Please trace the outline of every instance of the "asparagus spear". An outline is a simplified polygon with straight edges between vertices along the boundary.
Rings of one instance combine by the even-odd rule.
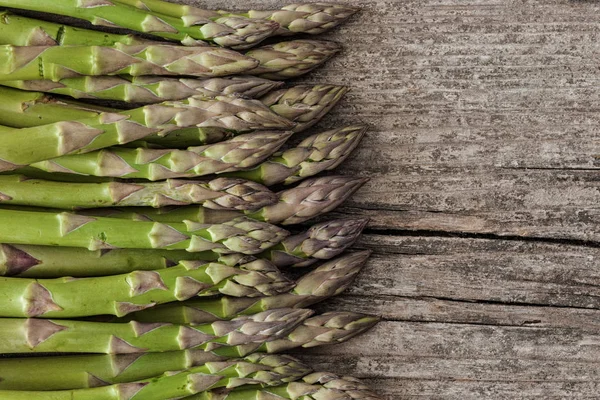
[[[159,270],[172,267],[185,260],[210,262],[215,261],[229,266],[233,266],[251,261],[251,257],[237,253],[222,255],[213,251],[197,252],[191,253],[184,250],[109,249],[91,251],[83,248],[24,245],[0,244],[0,276],[13,276],[33,278],[56,278],[68,276],[77,277],[85,277],[115,275],[136,271]]]
[[[38,91],[66,95],[76,98],[91,99],[119,100],[134,103],[153,103],[171,100],[179,100],[196,95],[206,96],[229,95],[238,95],[250,98],[260,97],[272,90],[281,87],[282,83],[251,76],[235,76],[200,79],[147,76],[134,77],[123,75],[117,76],[91,76],[67,78],[55,82],[47,80],[11,81],[1,81],[3,85],[30,91]]]
[[[69,121],[12,131],[0,131],[0,172],[12,170],[22,166],[68,154],[89,152],[95,150],[140,139],[153,134],[165,134],[176,129],[194,126],[224,128],[239,132],[269,128],[290,128],[291,122],[273,113],[258,101],[224,96],[213,98],[192,97],[182,102],[167,102],[155,105],[150,105],[120,113],[101,113],[95,118],[73,121]]]
[[[188,368],[212,361],[220,361],[235,357],[246,357],[257,345],[240,344],[235,346],[217,348],[211,351],[201,350],[184,350],[160,353],[145,353],[108,355],[71,355],[67,356],[12,358],[0,358],[0,389],[13,389],[31,387],[27,385],[42,385],[47,382],[48,389],[77,388],[105,385],[111,383],[129,382],[157,375],[165,371]],[[316,346],[338,343],[365,331],[375,323],[375,319],[359,314],[336,313],[331,315],[318,324],[311,317],[285,335],[288,342],[288,348],[301,347],[304,343],[297,334],[309,338],[314,335],[306,335],[307,330],[322,333],[319,341],[311,341]],[[333,321],[344,315],[356,321],[345,325],[349,330],[346,335],[339,335],[340,330],[332,326],[325,329],[326,321]],[[44,375],[38,380],[34,378],[39,375]],[[327,335],[330,330],[334,335]],[[31,386],[33,390],[37,386]]]
[[[334,42],[318,40],[293,40],[264,46],[248,51],[246,55],[259,61],[261,65],[246,73],[268,79],[281,80],[300,76],[309,72],[323,64],[341,50],[341,46]]]
[[[290,184],[324,171],[333,169],[340,165],[352,152],[358,145],[364,136],[367,127],[361,126],[350,126],[339,128],[312,135],[305,139],[296,146],[274,154],[264,162],[253,168],[226,173],[225,176],[239,177],[261,183],[268,186],[274,185],[279,183]]]
[[[109,386],[86,389],[76,389],[56,391],[8,390],[0,390],[0,396],[6,400],[18,400],[22,399],[33,400],[75,400],[155,400],[174,399],[212,389],[219,388],[233,388],[244,385],[253,384],[264,386],[272,386],[296,380],[309,373],[311,369],[292,357],[284,356],[255,355],[246,360],[238,360],[211,362],[204,365],[177,372],[166,372],[161,376],[129,383],[120,383]]]
[[[296,235],[291,236],[269,249],[258,256],[269,260],[279,267],[291,266],[294,267],[303,267],[311,265],[320,260],[328,260],[340,254],[356,242],[369,219],[363,218],[356,218],[352,219],[338,219],[316,224],[306,231]]]
[[[327,262],[303,276],[297,281],[295,287],[287,293],[267,297],[253,298],[228,297],[191,299],[183,302],[169,303],[141,311],[132,313],[119,320],[120,322],[134,320],[140,322],[166,322],[180,324],[195,324],[206,323],[218,320],[227,320],[242,315],[249,315],[267,310],[281,307],[304,308],[339,294],[348,288],[363,266],[370,254],[370,250],[361,252],[349,253]]]
[[[180,150],[176,149],[118,148],[104,149],[99,151],[65,156],[54,159],[31,164],[31,166],[45,171],[109,177],[148,179],[152,181],[182,177],[196,177],[248,168],[260,163],[280,148],[293,132],[271,131],[260,131],[237,136],[227,141]]]
[[[196,350],[184,350],[180,351],[159,353],[141,353],[125,355],[76,355],[57,357],[13,358],[0,361],[0,390],[39,391],[50,391],[99,387],[121,383],[127,383],[159,376],[167,371],[197,371],[208,376],[227,371],[228,376],[239,379],[230,381],[230,386],[253,383],[247,379],[252,379],[264,385],[297,380],[311,371],[308,367],[289,356],[279,355],[253,354],[240,359],[229,359],[207,352]]]
[[[0,81],[46,79],[56,81],[61,79],[87,75],[94,76],[128,74],[133,76],[156,75],[189,75],[203,78],[228,75],[251,70],[258,65],[257,61],[231,50],[206,46],[196,47],[188,47],[159,43],[154,44],[132,45],[117,44],[112,46],[26,46],[0,45],[0,58],[6,61],[0,65]]]
[[[67,25],[41,20],[35,19],[13,14],[7,11],[0,11],[0,44],[11,44],[17,46],[90,45],[111,46],[117,43],[131,45],[152,43],[151,41],[132,35],[123,35],[73,27]]]
[[[272,92],[261,98],[261,101],[277,114],[297,123],[293,131],[298,132],[304,131],[316,124],[335,106],[348,91],[347,87],[331,85],[316,85],[312,86],[302,85],[298,85],[290,88],[282,89]]]
[[[257,260],[235,267],[230,267],[223,264],[198,261],[182,261],[177,266],[156,271],[136,271],[126,274],[102,277],[80,278],[37,279],[4,277],[0,278],[0,317],[27,317],[64,318],[83,317],[103,314],[121,316],[168,302],[185,300],[197,296],[209,296],[217,294],[244,297],[270,296],[289,290],[293,283],[282,275],[274,265],[265,260]]]
[[[0,352],[8,354],[13,353],[81,353],[120,354],[171,351],[189,349],[198,349],[211,350],[226,346],[238,346],[242,344],[261,343],[278,338],[292,330],[311,314],[311,310],[297,309],[277,309],[249,316],[240,317],[230,321],[222,321],[194,326],[168,324],[118,323],[93,322],[73,320],[63,320],[4,318],[0,319]]]
[[[358,380],[351,377],[340,377],[331,373],[317,372],[306,376],[300,381],[274,387],[244,387],[234,390],[214,390],[206,391],[185,398],[184,400],[281,400],[285,399],[294,400],[350,400],[354,399],[363,400],[383,400],[381,398]]]
[[[272,35],[280,27],[277,22],[262,20],[255,20],[233,16],[225,16],[218,18],[176,18],[135,8],[110,0],[64,0],[53,2],[41,2],[37,0],[0,0],[0,6],[45,12],[77,18],[89,21],[94,25],[125,28],[172,40],[178,40],[185,44],[194,44],[198,41],[212,41],[224,47],[245,48],[253,45]]]
[[[276,34],[281,35],[289,35],[298,33],[319,34],[323,33],[342,23],[359,10],[349,6],[336,4],[324,3],[294,4],[286,6],[279,10],[260,11],[256,10],[240,11],[212,11],[200,9],[189,5],[181,5],[159,0],[117,0],[121,3],[142,9],[174,17],[203,18],[214,18],[220,15],[227,16],[235,15],[248,18],[270,20],[279,23],[280,27]]]
[[[369,179],[347,176],[326,176],[322,177],[309,178],[296,187],[290,188],[277,193],[278,203],[263,207],[255,211],[244,211],[212,210],[197,206],[167,207],[156,209],[145,207],[128,207],[124,209],[100,209],[100,215],[121,219],[153,221],[164,223],[176,223],[186,220],[201,223],[220,223],[232,220],[244,215],[255,220],[276,224],[281,224],[285,225],[301,223],[326,213],[336,208],[360,188]],[[82,212],[87,215],[98,215],[98,212],[90,210]]]
[[[68,185],[58,182],[27,178],[21,175],[0,175],[0,203],[68,209],[120,206],[146,206],[157,207],[176,204],[199,204],[206,208],[228,210],[246,210],[259,208],[277,201],[276,195],[263,186],[254,182],[230,178],[218,178],[207,181],[171,180],[154,183],[128,183],[120,182],[98,183],[72,183]]]
[[[277,243],[287,236],[288,232],[276,226],[245,218],[240,218],[220,224],[209,225],[192,222],[166,224],[153,222],[135,221],[113,218],[83,216],[69,213],[35,212],[0,209],[0,243],[45,245],[87,248],[93,250],[120,248],[141,248],[184,249],[191,252],[200,251],[211,251],[222,254],[236,253],[249,254],[256,254]]]

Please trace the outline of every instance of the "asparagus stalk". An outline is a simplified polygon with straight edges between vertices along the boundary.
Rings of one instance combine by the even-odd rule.
[[[104,149],[99,151],[65,156],[54,159],[31,164],[31,166],[48,172],[56,172],[108,177],[131,178],[139,178],[154,181],[172,178],[187,177],[196,177],[248,168],[260,163],[280,148],[293,132],[271,131],[260,131],[238,136],[226,141],[203,146],[191,147],[186,150],[171,149],[123,148]]]
[[[194,350],[185,350],[172,352],[119,355],[77,355],[65,356],[3,359],[0,363],[0,390],[39,391],[50,391],[99,387],[122,383],[127,383],[159,376],[167,371],[198,371],[208,377],[227,370],[228,376],[240,379],[231,381],[230,385],[247,384],[252,382],[246,379],[252,379],[264,385],[273,384],[270,379],[275,378],[280,382],[294,381],[312,371],[291,356],[281,355],[252,354],[241,359],[228,359],[209,352]]]
[[[258,101],[224,96],[213,98],[192,97],[182,102],[167,102],[155,105],[150,105],[120,113],[101,113],[95,118],[73,121],[69,121],[12,131],[0,131],[0,172],[12,170],[25,165],[73,153],[83,153],[115,145],[127,143],[154,134],[165,134],[176,129],[195,126],[224,128],[239,132],[270,128],[291,128],[291,122],[273,113]]]
[[[224,174],[233,177],[240,177],[270,186],[280,183],[291,184],[324,171],[333,169],[340,165],[352,152],[358,145],[364,136],[367,127],[361,126],[350,126],[326,131],[310,136],[294,147],[281,152],[276,153],[262,163],[253,168]]]
[[[149,44],[152,42],[143,38],[131,35],[123,35],[78,28],[67,25],[41,20],[35,19],[13,14],[7,11],[0,11],[0,44],[10,44],[18,46],[88,45],[111,46],[119,43],[128,45]]]
[[[251,297],[275,295],[289,290],[293,283],[282,275],[274,265],[265,260],[258,260],[236,267],[230,267],[223,264],[198,261],[182,261],[177,266],[156,271],[136,271],[126,274],[102,277],[80,278],[37,279],[4,277],[0,278],[0,317],[23,317],[68,318],[101,315],[112,315],[121,316],[168,302],[186,300],[195,296],[209,296],[217,294],[224,294],[232,296]]]
[[[281,87],[282,83],[251,76],[235,76],[200,79],[147,76],[134,77],[123,75],[117,76],[91,76],[67,78],[55,82],[47,80],[2,81],[2,85],[30,91],[38,91],[65,95],[80,99],[93,99],[116,100],[134,103],[153,103],[172,100],[180,100],[196,95],[213,97],[219,95],[238,95],[250,98],[260,97],[277,88]]]
[[[268,20],[278,22],[280,26],[277,35],[288,35],[300,33],[317,34],[323,33],[346,21],[351,16],[359,10],[349,6],[326,3],[292,4],[277,10],[259,11],[255,10],[241,11],[212,11],[200,9],[189,5],[182,5],[160,0],[117,0],[121,3],[142,9],[174,17],[186,18],[215,18],[220,15],[227,16],[234,15],[247,18]]]
[[[299,234],[288,237],[278,244],[260,254],[259,257],[264,258],[269,260],[279,267],[303,267],[311,265],[320,260],[328,260],[340,254],[357,241],[362,231],[368,222],[367,218],[355,218],[353,219],[339,219],[316,224],[306,231]]]
[[[321,120],[341,99],[348,91],[347,87],[331,85],[316,85],[312,86],[302,85],[298,85],[290,88],[282,89],[272,92],[261,98],[261,101],[277,114],[297,123],[294,132],[301,132],[306,130]]]
[[[133,45],[116,44],[112,46],[29,46],[0,45],[0,56],[5,62],[0,65],[0,81],[46,79],[56,81],[61,79],[88,75],[94,76],[128,74],[132,76],[157,75],[189,75],[204,78],[229,75],[253,69],[258,65],[257,61],[231,50],[206,46],[196,47],[188,47],[159,43],[153,44]]]
[[[253,45],[274,34],[279,29],[279,24],[273,21],[255,20],[233,16],[224,16],[217,18],[209,16],[201,18],[176,18],[165,15],[137,9],[111,0],[63,0],[55,2],[40,2],[36,0],[0,0],[0,6],[52,13],[86,20],[95,25],[114,27],[120,27],[168,39],[180,41],[185,44],[194,44],[198,41],[211,41],[224,47],[245,48]]]
[[[177,372],[167,372],[160,376],[135,382],[114,384],[115,385],[85,389],[76,389],[55,391],[9,390],[0,390],[0,396],[6,400],[18,400],[22,399],[33,400],[72,400],[76,399],[87,400],[101,399],[106,400],[156,400],[173,399],[217,388],[233,388],[244,385],[253,384],[264,386],[272,386],[296,380],[309,373],[311,369],[293,358],[286,356],[255,355],[246,360],[238,360],[211,362],[204,365]]]
[[[0,175],[0,203],[68,209],[120,206],[144,206],[159,207],[167,205],[199,204],[207,208],[220,210],[246,210],[259,208],[277,201],[276,195],[263,186],[254,182],[230,178],[219,178],[208,181],[171,180],[154,183],[129,183],[119,182],[97,183],[73,183],[68,185],[58,182],[27,178],[21,175]]]
[[[297,309],[277,309],[249,316],[240,317],[230,321],[222,321],[194,326],[166,324],[145,324],[136,322],[124,323],[89,322],[90,321],[8,318],[0,318],[0,352],[8,354],[21,353],[83,353],[120,354],[173,351],[188,349],[196,349],[211,350],[229,346],[257,343],[257,347],[266,341],[274,340],[290,332],[311,314],[311,310]]]
[[[212,251],[198,252],[191,253],[184,250],[155,250],[133,249],[105,249],[92,251],[82,248],[60,247],[25,245],[0,244],[0,276],[16,276],[26,278],[56,278],[68,276],[75,277],[85,277],[115,275],[138,271],[160,270],[173,267],[184,260],[210,262],[217,261],[222,264],[233,266],[251,261],[251,257],[236,253],[224,255]]]
[[[220,224],[209,225],[192,222],[165,224],[160,223],[100,217],[92,217],[68,213],[36,212],[0,209],[0,243],[24,244],[80,247],[95,250],[119,248],[130,248],[149,249],[154,248],[186,250],[190,252],[203,251],[211,251],[221,254],[237,253],[248,254],[256,254],[277,243],[287,236],[288,232],[276,226],[245,218],[240,218]]]
[[[264,46],[248,51],[246,55],[259,61],[259,66],[246,73],[268,79],[279,80],[287,79],[303,75],[323,64],[341,50],[341,46],[335,42],[312,40],[293,40]]]
[[[354,399],[363,400],[383,400],[381,398],[358,380],[351,377],[340,377],[332,373],[318,372],[306,376],[300,381],[274,387],[242,387],[236,390],[214,390],[206,391],[185,398],[185,400],[281,400],[285,399],[294,400],[350,400]]]
[[[370,250],[361,252],[349,253],[327,262],[303,276],[297,281],[295,287],[287,293],[266,297],[253,298],[229,297],[189,299],[183,302],[169,303],[157,306],[150,309],[132,313],[119,320],[120,322],[134,320],[140,322],[166,322],[178,324],[198,324],[231,319],[241,315],[249,315],[260,312],[281,307],[304,308],[339,294],[348,288],[361,269],[370,255]]]
[[[301,223],[326,213],[336,208],[360,188],[369,179],[347,176],[322,176],[324,177],[309,178],[296,187],[285,189],[278,193],[278,202],[254,211],[244,211],[212,210],[197,206],[167,207],[156,209],[145,207],[128,207],[124,209],[108,209],[83,211],[84,215],[100,215],[118,219],[141,220],[165,223],[177,223],[185,220],[200,223],[221,223],[232,220],[244,215],[255,220],[276,224],[281,224],[285,225]]]
[[[229,359],[226,353],[247,354],[250,350],[246,344],[235,346],[217,348],[211,351],[199,350],[184,350],[159,353],[147,353],[98,355],[94,354],[44,357],[6,358],[0,360],[0,390],[12,389],[51,390],[82,388],[107,385],[108,384],[130,382],[158,375],[166,371],[190,368],[214,361],[223,361]],[[352,333],[361,332],[371,326],[362,314],[354,314],[355,325],[347,324]],[[308,319],[285,336],[289,338],[296,337],[296,333],[304,332],[313,329],[323,333],[323,324],[307,325]],[[349,339],[351,335],[342,336],[338,335],[329,336],[325,333],[315,345],[326,345]],[[290,349],[295,344],[301,346],[303,341],[289,339]],[[337,328],[330,327],[331,332],[338,332]],[[335,314],[328,319],[336,319]],[[250,357],[257,357],[257,352]]]

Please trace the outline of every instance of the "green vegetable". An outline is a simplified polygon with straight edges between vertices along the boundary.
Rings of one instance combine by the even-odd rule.
[[[191,20],[187,18],[176,18],[131,7],[112,0],[63,0],[52,2],[36,0],[0,0],[0,6],[57,14],[86,20],[95,25],[114,27],[120,27],[168,39],[181,41],[185,44],[194,44],[198,41],[212,41],[224,47],[245,48],[251,46],[272,35],[279,28],[279,24],[271,21],[259,20],[253,20],[236,16],[215,18],[195,18]]]
[[[298,379],[309,373],[311,369],[295,359],[288,356],[258,355],[253,355],[241,360],[216,361],[177,372],[167,372],[160,376],[144,380],[88,389],[77,389],[57,391],[7,390],[0,390],[0,397],[4,400],[105,400],[155,400],[174,399],[212,389],[223,387],[232,388],[249,384],[258,384],[266,386],[278,385]]]
[[[336,295],[347,289],[360,271],[370,254],[369,250],[342,255],[323,264],[300,278],[289,292],[267,297],[251,298],[236,297],[198,298],[156,306],[150,309],[132,313],[118,320],[120,322],[133,320],[141,322],[166,322],[180,324],[197,324],[210,322],[218,320],[227,320],[242,315],[251,315],[255,313],[282,307],[304,308]]]
[[[254,182],[231,178],[218,178],[207,181],[170,180],[153,183],[131,183],[119,182],[97,183],[73,183],[66,185],[60,182],[32,179],[19,175],[0,175],[0,203],[67,209],[74,209],[119,206],[143,206],[158,207],[169,205],[198,204],[210,209],[239,210],[256,209],[277,201],[276,195],[263,186]]]
[[[222,254],[237,252],[245,254],[256,254],[277,243],[287,236],[288,232],[274,225],[242,217],[220,224],[209,225],[192,222],[166,224],[154,222],[136,221],[113,218],[84,216],[70,213],[37,212],[0,209],[0,243],[26,244],[74,247],[80,247],[95,250],[119,248],[128,248],[149,249],[153,248],[172,249],[184,249],[191,252],[202,251],[211,251]]]
[[[90,321],[10,318],[0,318],[0,353],[86,353],[119,354],[171,351],[189,349],[203,349],[209,351],[216,348],[246,344],[254,344],[258,346],[266,341],[275,340],[291,331],[311,314],[311,310],[297,309],[277,309],[249,316],[240,317],[230,321],[222,321],[194,326],[161,324],[88,322]]]

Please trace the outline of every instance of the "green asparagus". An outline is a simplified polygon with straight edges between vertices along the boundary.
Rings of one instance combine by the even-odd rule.
[[[177,372],[166,372],[160,376],[134,382],[121,383],[108,386],[85,389],[76,389],[55,391],[9,390],[0,390],[0,395],[3,400],[104,400],[157,400],[174,399],[216,388],[231,388],[251,384],[263,386],[272,386],[294,381],[310,373],[311,369],[292,357],[287,356],[254,355],[245,359],[237,360],[209,362],[203,365]]]
[[[0,318],[0,352],[8,354],[21,353],[86,353],[119,354],[171,351],[189,349],[211,350],[233,346],[252,344],[258,347],[266,341],[275,340],[293,330],[312,313],[309,309],[278,309],[248,316],[240,317],[230,321],[222,321],[194,326],[166,324],[147,324],[135,322],[125,323],[113,323],[70,320],[7,318]]]
[[[153,103],[171,100],[179,100],[196,95],[206,96],[229,95],[238,95],[250,98],[260,97],[272,90],[281,87],[282,83],[251,76],[235,76],[201,79],[148,76],[135,77],[121,75],[117,76],[88,76],[62,79],[56,82],[45,80],[13,81],[2,81],[2,85],[30,91],[38,91],[66,95],[80,99],[94,99],[117,100],[134,103]]]
[[[56,172],[108,177],[131,178],[139,178],[154,181],[172,178],[187,177],[196,177],[248,168],[260,163],[279,149],[292,134],[292,132],[274,131],[259,131],[238,136],[226,141],[195,147],[191,147],[186,150],[171,149],[125,148],[113,148],[82,154],[70,155],[30,164],[31,166],[48,172]]]
[[[136,271],[126,274],[102,277],[80,278],[34,279],[26,278],[0,277],[0,317],[25,317],[66,318],[83,317],[97,315],[110,315],[123,316],[129,313],[153,307],[158,304],[186,300],[195,296],[208,296],[219,294],[241,297],[251,297],[275,295],[289,290],[294,284],[282,275],[273,264],[265,260],[256,260],[235,268],[223,264],[198,261],[182,261],[177,266],[156,271]]]
[[[365,126],[349,126],[319,133],[306,138],[296,146],[274,154],[264,162],[253,168],[226,173],[225,176],[245,178],[269,186],[280,183],[291,184],[324,171],[333,169],[340,165],[352,152],[358,145],[364,136],[366,130]]]
[[[333,175],[307,179],[295,187],[278,192],[279,202],[275,204],[266,206],[256,211],[245,212],[248,217],[261,221],[285,225],[301,223],[335,209],[367,182],[369,178],[358,178],[350,176],[337,176]]]
[[[267,297],[253,298],[228,297],[191,299],[184,302],[169,303],[141,311],[132,313],[119,320],[120,322],[133,320],[141,322],[167,322],[179,324],[196,324],[212,322],[216,320],[227,320],[242,315],[249,315],[271,309],[282,307],[303,308],[322,301],[328,298],[339,294],[348,288],[363,266],[370,254],[369,250],[359,252],[349,253],[327,262],[300,278],[293,289],[287,293]]]
[[[206,391],[185,398],[184,400],[282,400],[286,399],[293,400],[382,400],[381,398],[358,380],[351,377],[340,377],[332,373],[318,372],[306,376],[300,381],[274,387],[242,387],[236,390],[214,390]]]
[[[341,46],[335,42],[311,40],[295,40],[264,46],[248,51],[246,55],[259,61],[260,65],[254,69],[247,72],[249,74],[259,76],[267,79],[282,80],[300,76],[309,72],[323,64],[341,50]]]
[[[272,384],[271,380],[265,380],[269,373],[277,375],[277,379],[281,382],[295,381],[310,372],[310,369],[288,356],[253,354],[240,359],[228,359],[209,352],[198,350],[185,350],[161,353],[142,353],[122,355],[73,355],[67,356],[15,358],[0,360],[0,390],[39,391],[50,391],[99,387],[121,383],[127,383],[159,376],[167,371],[178,371],[185,370],[202,371],[207,375],[212,375],[226,367],[236,366],[234,373],[239,373],[240,380],[235,382],[247,384],[246,380],[253,374],[257,374],[253,378],[265,385]]]
[[[0,244],[0,276],[16,276],[26,278],[56,278],[68,276],[75,277],[83,277],[102,276],[123,274],[135,271],[160,270],[172,267],[185,260],[209,262],[217,261],[222,264],[233,266],[251,261],[253,257],[236,253],[225,255],[210,251],[190,253],[184,250],[113,249],[105,249],[92,251],[82,248],[24,245]]]
[[[0,6],[52,13],[86,20],[97,26],[121,27],[167,39],[180,41],[185,44],[195,44],[199,41],[212,41],[224,47],[245,48],[253,45],[274,34],[279,28],[279,24],[272,21],[248,19],[235,16],[231,16],[196,18],[177,18],[134,8],[112,0],[63,0],[52,2],[41,2],[37,0],[0,0]]]
[[[199,204],[206,208],[228,210],[250,210],[277,202],[277,196],[265,187],[254,182],[231,178],[219,178],[208,181],[170,180],[153,183],[128,183],[120,182],[98,183],[72,183],[68,185],[58,182],[27,178],[21,175],[0,175],[0,204],[15,204],[42,207],[51,207],[63,209],[74,209],[119,206],[142,206],[161,207],[167,205]]]
[[[0,171],[8,171],[40,161],[47,160],[68,154],[83,153],[140,139],[153,134],[165,134],[176,129],[195,126],[223,128],[239,132],[273,128],[280,129],[291,128],[293,123],[273,113],[258,101],[225,96],[213,98],[191,97],[185,101],[175,102],[166,102],[117,113],[101,113],[97,117],[74,121],[66,121],[37,127],[25,128],[15,131],[0,131]]]
[[[316,224],[306,231],[289,237],[257,256],[269,260],[279,267],[303,267],[311,265],[320,260],[328,260],[340,254],[357,241],[362,231],[368,222],[368,219],[362,218],[356,218],[352,219],[338,219]]]
[[[261,101],[277,114],[297,123],[293,131],[298,132],[305,131],[317,123],[335,106],[348,91],[347,87],[330,85],[317,85],[313,86],[299,85],[290,88],[282,89],[272,92],[261,98]]]
[[[230,16],[234,15],[248,18],[270,20],[279,23],[280,27],[276,34],[280,35],[288,35],[300,33],[321,34],[341,24],[359,10],[350,6],[326,3],[293,4],[277,10],[260,11],[256,10],[242,11],[210,11],[187,5],[181,5],[159,0],[117,0],[121,3],[153,12],[180,18],[186,17],[191,18],[196,17],[200,19],[215,18],[220,15],[225,16]]]
[[[0,209],[0,243],[26,244],[77,247],[95,250],[121,248],[142,248],[183,249],[191,252],[202,251],[211,251],[222,254],[236,253],[256,254],[283,240],[289,233],[277,226],[242,217],[225,223],[209,225],[190,221],[168,224],[112,218],[83,216],[65,212],[60,213],[20,211],[4,209]]]
[[[115,44],[111,46],[28,46],[0,45],[0,59],[5,60],[0,66],[0,81],[48,79],[53,81],[87,75],[94,76],[128,74],[133,76],[156,75],[189,75],[204,78],[228,75],[251,70],[259,65],[257,61],[234,51],[207,46],[195,47],[176,46],[162,43],[134,45]]]

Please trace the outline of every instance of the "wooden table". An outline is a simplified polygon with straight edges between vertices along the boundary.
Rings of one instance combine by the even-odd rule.
[[[322,308],[356,310],[384,315],[385,321],[371,332],[344,345],[313,351],[305,357],[323,368],[362,377],[390,399],[600,399],[600,159],[600,90],[600,2],[557,0],[388,0],[351,3],[364,6],[364,12],[327,37],[345,44],[345,52],[305,81],[346,84],[354,88],[323,126],[367,122],[373,127],[355,156],[340,169],[341,173],[369,176],[372,181],[339,211],[343,214],[370,216],[373,220],[359,245],[376,252],[353,288]],[[278,8],[285,1],[243,1],[243,6]],[[240,6],[242,2],[210,0],[205,6]]]
[[[379,1],[337,0],[363,6],[364,12],[326,37],[345,44],[345,52],[306,78],[305,82],[347,84],[354,89],[321,127],[364,122],[372,128],[356,154],[338,172],[371,177],[371,181],[336,214],[369,216],[372,220],[358,247],[376,251],[362,274],[349,292],[320,306],[321,310],[343,309],[383,315],[384,321],[368,334],[342,345],[303,352],[300,356],[321,369],[360,377],[390,399],[600,399],[600,138],[600,78],[600,2],[580,0],[398,0]],[[177,0],[210,8],[278,8],[287,3],[283,0],[205,1]]]

